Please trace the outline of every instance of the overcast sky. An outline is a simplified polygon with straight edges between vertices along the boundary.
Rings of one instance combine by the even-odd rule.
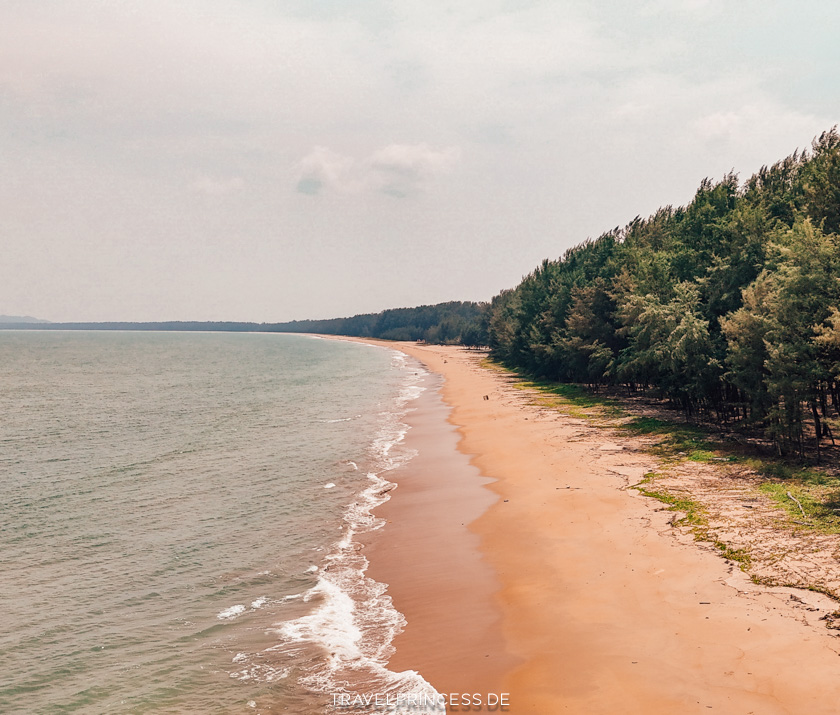
[[[283,320],[344,315],[449,300],[484,300],[517,282],[543,259],[663,205],[689,202],[701,179],[736,170],[742,177],[788,154],[840,120],[840,2],[754,0],[484,0],[449,2],[430,0],[4,0],[0,4],[0,313],[62,320]]]

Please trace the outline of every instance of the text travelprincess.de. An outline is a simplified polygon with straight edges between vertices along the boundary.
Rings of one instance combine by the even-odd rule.
[[[409,694],[332,694],[332,705],[337,710],[353,711],[414,712],[447,712],[447,707],[449,712],[509,712],[509,693],[465,693],[429,694],[425,693]]]

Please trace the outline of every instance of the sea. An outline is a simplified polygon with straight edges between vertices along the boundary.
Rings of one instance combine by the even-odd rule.
[[[367,561],[357,537],[383,526],[372,510],[390,497],[389,473],[412,458],[404,418],[431,378],[419,363],[392,349],[350,342],[284,334],[60,331],[0,331],[0,713],[293,713],[303,715],[350,711],[334,707],[344,694],[435,694],[433,687],[414,671],[396,673],[387,669],[393,639],[406,623],[381,585],[366,576]]]

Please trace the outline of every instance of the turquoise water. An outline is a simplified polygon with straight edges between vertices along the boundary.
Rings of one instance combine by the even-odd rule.
[[[403,624],[380,585],[364,577],[365,562],[352,536],[380,526],[369,510],[388,497],[387,471],[412,456],[401,441],[406,429],[400,420],[428,377],[419,366],[393,351],[352,343],[286,335],[107,332],[9,332],[0,332],[0,663],[0,711],[7,713],[324,712],[333,693],[356,686],[384,692],[428,687],[415,673],[393,674],[385,669],[391,639]]]

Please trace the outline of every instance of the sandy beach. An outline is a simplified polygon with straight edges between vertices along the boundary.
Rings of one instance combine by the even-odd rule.
[[[459,348],[392,343],[441,376],[440,401],[431,389],[413,415],[410,437],[420,454],[403,473],[393,475],[399,487],[378,513],[390,522],[368,544],[371,576],[387,583],[396,607],[407,616],[408,626],[396,641],[392,669],[416,669],[441,692],[508,692],[511,713],[666,714],[713,712],[756,715],[837,713],[840,700],[840,640],[818,619],[838,605],[821,594],[798,589],[757,587],[733,564],[668,524],[673,514],[629,487],[656,465],[631,442],[587,423],[540,407],[504,373],[481,367],[481,354]]]

